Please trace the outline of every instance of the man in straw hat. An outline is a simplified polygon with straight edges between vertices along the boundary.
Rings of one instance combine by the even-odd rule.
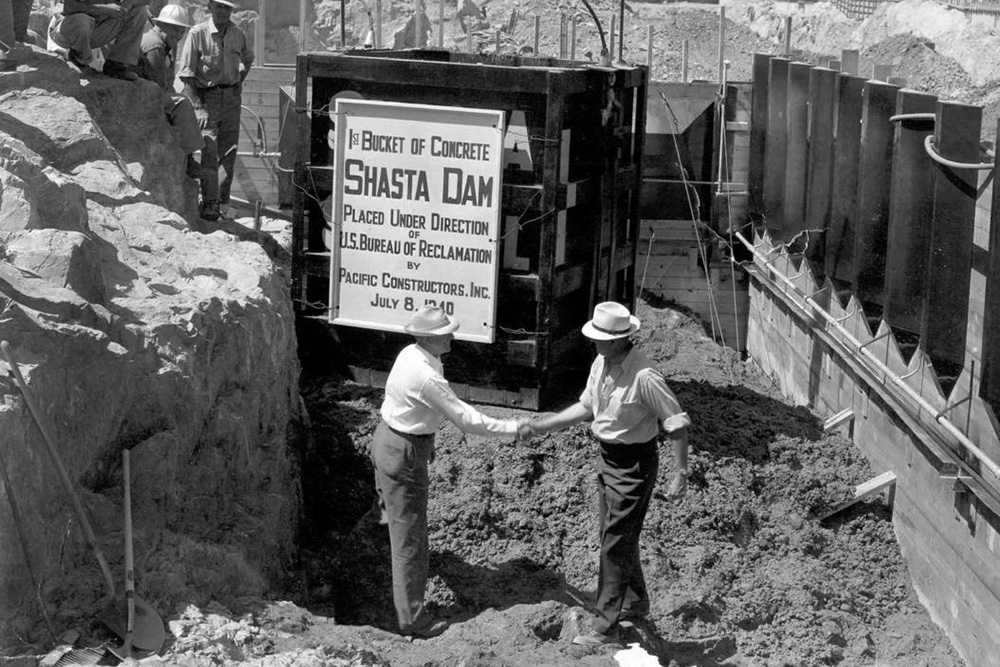
[[[202,150],[201,215],[205,220],[217,220],[228,206],[235,169],[237,145],[239,140],[242,91],[242,85],[252,66],[254,57],[245,33],[230,21],[232,13],[237,6],[233,0],[208,0],[209,18],[191,28],[177,61],[177,76],[183,84],[183,93],[192,103],[202,128],[205,144]],[[225,175],[220,179],[218,170],[221,165]]]
[[[591,432],[599,442],[598,481],[600,492],[600,524],[601,542],[599,578],[592,630],[573,639],[574,644],[598,645],[616,641],[620,623],[642,619],[649,613],[649,601],[640,561],[639,538],[658,472],[657,442],[661,427],[672,444],[675,465],[674,476],[668,494],[678,498],[686,492],[688,447],[687,428],[691,422],[662,376],[633,344],[629,337],[640,328],[640,322],[623,304],[604,302],[595,306],[592,319],[583,326],[582,333],[594,342],[597,354],[579,401],[560,412],[529,423],[527,427],[532,433],[541,434],[592,419]]]
[[[404,330],[416,340],[398,354],[387,379],[380,421],[374,437],[371,453],[382,523],[388,524],[392,557],[393,598],[400,631],[406,635],[425,638],[441,634],[448,625],[443,621],[433,622],[425,612],[424,597],[429,567],[427,512],[429,480],[428,463],[432,460],[435,437],[442,417],[448,419],[464,432],[482,435],[516,436],[523,421],[496,419],[483,414],[457,397],[443,376],[441,356],[449,351],[460,321],[449,316],[439,307],[424,307],[415,313]]]
[[[137,69],[139,76],[158,84],[163,91],[163,108],[170,125],[177,129],[179,145],[187,156],[186,172],[189,177],[199,179],[202,174],[201,167],[192,154],[202,149],[204,142],[192,103],[184,96],[173,91],[175,49],[190,27],[187,10],[178,4],[165,4],[153,20],[153,24],[143,35],[140,48],[141,54]]]

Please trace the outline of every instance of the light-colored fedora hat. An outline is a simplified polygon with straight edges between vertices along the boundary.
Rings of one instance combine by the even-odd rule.
[[[457,318],[449,317],[439,306],[425,306],[416,312],[404,329],[409,335],[426,337],[442,335],[452,333],[458,329],[460,324]]]
[[[239,6],[235,0],[209,0],[209,5],[213,2],[217,4],[224,5],[234,9],[239,9]]]
[[[615,302],[604,302],[595,305],[592,319],[582,327],[583,334],[592,340],[612,340],[627,337],[639,329],[641,321],[636,317],[624,306]]]

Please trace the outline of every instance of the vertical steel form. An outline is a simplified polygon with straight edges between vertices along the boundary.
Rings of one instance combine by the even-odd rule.
[[[782,217],[783,211],[784,175],[786,167],[786,149],[787,141],[786,106],[789,60],[782,58],[771,58],[770,65],[768,90],[767,139],[765,146],[764,192],[764,221],[767,229],[779,239],[784,238]]]
[[[832,184],[830,221],[826,241],[826,275],[842,283],[852,284],[854,280],[853,262],[854,258],[855,216],[859,166],[862,107],[862,93],[865,79],[852,75],[842,74],[837,77],[837,116],[835,130],[836,151]]]
[[[757,223],[763,221],[764,211],[763,198],[765,163],[765,149],[767,138],[768,98],[769,89],[770,55],[757,53],[753,60],[753,91],[751,105],[748,168],[748,213],[752,222]]]
[[[1000,414],[1000,336],[995,334],[1000,328],[1000,187],[995,180],[995,166],[990,213],[988,253],[989,259],[987,269],[984,308],[980,397],[992,407],[995,414]],[[1000,142],[1000,119],[998,119],[995,138]]]
[[[790,241],[805,229],[806,187],[806,174],[809,149],[808,136],[808,97],[811,66],[805,63],[794,62],[789,65],[786,101],[787,141],[784,177],[783,220],[783,233],[778,240]],[[795,250],[801,249],[800,243],[795,243]]]
[[[804,226],[806,231],[804,253],[811,262],[815,273],[821,275],[825,272],[824,259],[825,238],[829,227],[834,156],[834,140],[837,80],[837,72],[824,68],[813,68],[810,73],[808,98],[809,102],[809,154],[806,175],[806,200]]]
[[[864,83],[861,146],[854,252],[855,293],[864,304],[879,306],[878,312],[870,311],[869,315],[881,315],[884,302],[885,255],[888,225],[890,181],[892,166],[893,128],[890,119],[894,115],[898,88],[885,83],[870,81]]]
[[[925,348],[941,375],[945,368],[938,368],[939,362],[961,368],[965,361],[975,211],[979,173],[973,169],[960,169],[942,165],[934,174],[934,204],[929,257],[927,320]],[[979,162],[979,141],[982,118],[982,108],[970,105],[937,101],[937,120],[933,145],[938,155],[945,159],[961,163],[975,164]]]
[[[925,150],[924,139],[934,133],[934,120],[908,119],[902,118],[895,127],[893,166],[889,223],[887,242],[885,286],[886,296],[884,319],[894,328],[915,334],[920,331],[925,308],[930,231],[933,212],[933,165]],[[903,117],[915,114],[934,114],[937,99],[934,95],[902,89],[897,95],[897,114]]]

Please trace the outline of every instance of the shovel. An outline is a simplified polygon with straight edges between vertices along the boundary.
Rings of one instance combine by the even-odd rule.
[[[108,649],[122,660],[135,656],[134,649],[149,651],[159,651],[165,639],[165,632],[162,620],[154,609],[147,603],[135,595],[131,508],[130,477],[130,452],[126,448],[122,453],[122,469],[124,493],[123,507],[125,543],[124,548],[125,570],[125,614],[123,623],[119,604],[111,607],[102,616],[102,620],[117,634],[123,638],[123,645],[118,648]]]
[[[15,380],[42,435],[47,450],[63,487],[70,499],[74,515],[84,534],[86,540],[101,568],[108,598],[115,599],[115,588],[109,566],[97,542],[94,532],[55,445],[55,441],[44,420],[43,416],[26,384],[7,341],[0,341],[0,351],[10,367]],[[145,601],[133,600],[136,611],[132,646],[146,650],[155,651],[160,649],[165,638],[165,631],[159,615]],[[131,584],[131,520],[129,508],[126,523],[126,539],[128,551],[126,555],[127,587]],[[114,614],[106,623],[110,629],[123,638],[127,630],[119,614]],[[126,492],[128,492],[128,478],[126,474]]]

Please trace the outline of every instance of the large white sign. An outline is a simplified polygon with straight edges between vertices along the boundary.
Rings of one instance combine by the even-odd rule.
[[[331,321],[335,324],[401,332],[417,308],[436,304],[461,321],[458,339],[485,342],[494,341],[504,119],[502,111],[482,110],[349,99],[335,100],[336,134],[333,211],[334,230],[331,257]]]

